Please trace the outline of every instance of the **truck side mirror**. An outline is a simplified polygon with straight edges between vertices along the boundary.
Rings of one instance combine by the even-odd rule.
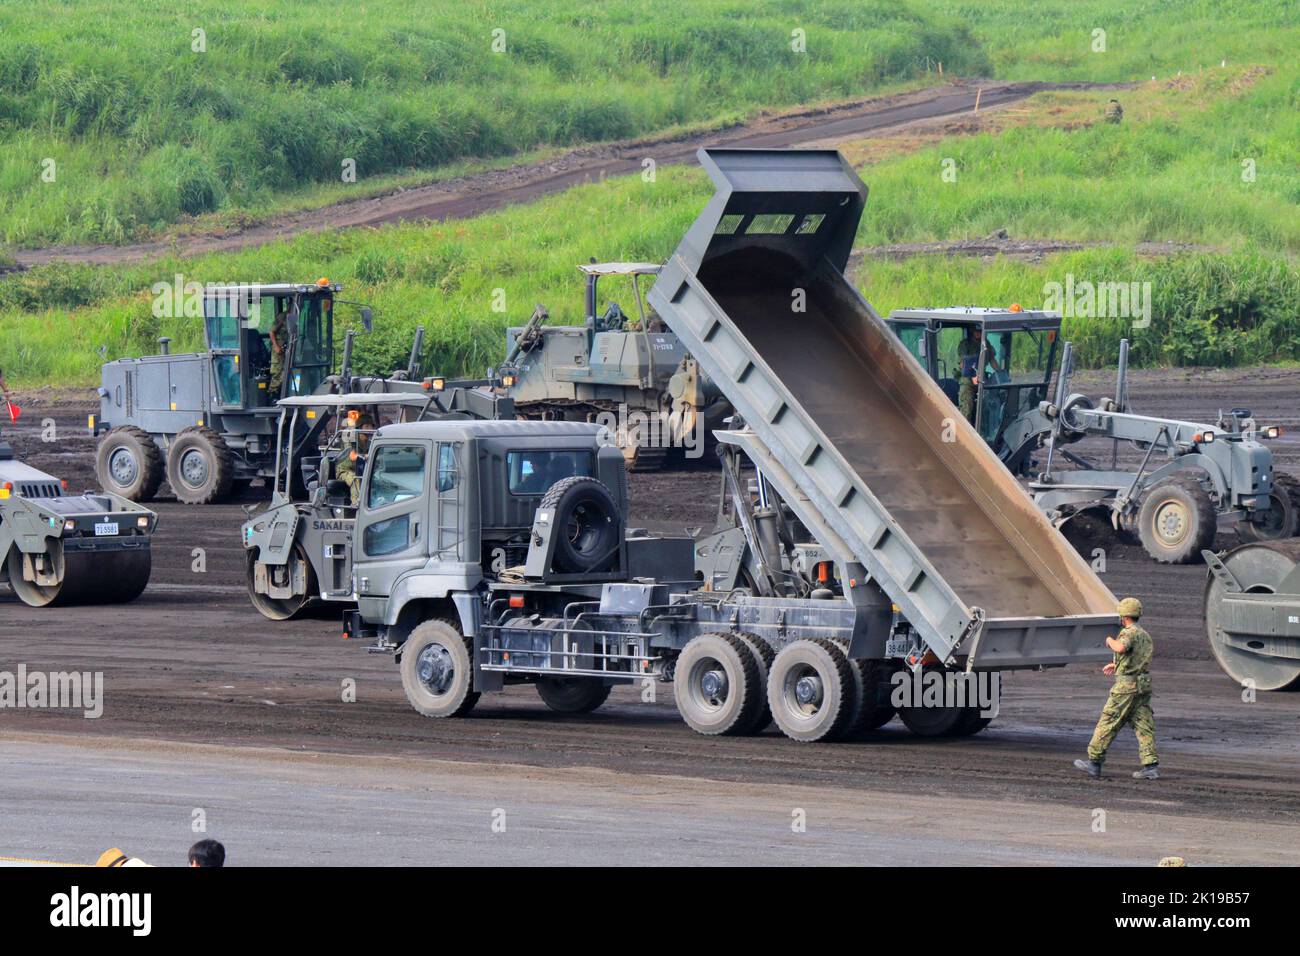
[[[368,307],[361,308],[361,319],[364,330],[368,333],[372,331],[373,325],[373,315],[372,310]]]

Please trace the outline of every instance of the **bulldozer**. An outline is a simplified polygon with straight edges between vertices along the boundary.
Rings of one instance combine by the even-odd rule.
[[[1280,426],[1256,424],[1248,408],[1232,408],[1211,425],[1142,415],[1132,410],[1127,385],[1129,342],[1121,341],[1115,395],[1097,400],[1069,390],[1074,358],[1071,344],[1060,340],[1061,315],[1012,306],[1006,309],[968,307],[895,310],[886,320],[907,350],[956,406],[959,377],[980,376],[971,424],[1015,475],[1025,478],[1036,503],[1058,527],[1092,510],[1105,513],[1118,533],[1138,539],[1150,556],[1161,563],[1190,563],[1199,559],[1221,528],[1233,528],[1245,542],[1289,539],[1300,533],[1300,484],[1291,476],[1274,470],[1271,452],[1261,442],[1280,436]],[[1089,437],[1111,441],[1111,462],[1090,461],[1067,447]],[[1136,471],[1118,468],[1118,448],[1127,442],[1144,454]],[[961,342],[978,342],[978,354],[959,355]],[[1058,469],[1061,459],[1074,467]]]
[[[172,355],[168,338],[160,339],[160,354],[109,362],[102,367],[99,414],[90,416],[89,429],[99,439],[95,469],[101,486],[119,497],[138,502],[151,500],[165,478],[181,503],[204,504],[220,500],[238,486],[273,474],[279,399],[338,390],[340,377],[334,374],[335,304],[359,306],[362,326],[369,332],[372,320],[370,308],[337,299],[342,287],[323,278],[314,283],[208,285],[202,292],[204,351]],[[282,321],[287,341],[281,344],[279,369],[273,369],[273,330]]]
[[[716,386],[687,353],[678,339],[646,305],[643,285],[659,273],[660,266],[646,263],[598,263],[594,261],[579,266],[585,278],[585,320],[583,326],[548,326],[549,312],[539,305],[526,325],[507,329],[507,356],[496,374],[510,383],[507,390],[519,415],[526,419],[599,422],[609,428],[633,470],[656,470],[673,458],[703,456],[712,445],[711,436],[730,409]],[[630,316],[614,300],[598,313],[598,283],[614,276],[628,281],[636,310]]]
[[[18,598],[31,607],[129,602],[143,593],[151,573],[151,537],[158,521],[154,512],[110,492],[89,492],[79,495],[67,495],[66,483],[18,460],[10,444],[0,439],[0,584],[7,584]]]

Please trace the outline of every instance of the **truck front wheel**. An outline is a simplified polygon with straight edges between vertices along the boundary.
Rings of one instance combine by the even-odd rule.
[[[462,716],[470,711],[480,696],[473,688],[473,673],[471,653],[472,641],[464,636],[450,622],[437,619],[418,624],[402,647],[400,669],[404,691],[413,708],[423,716],[443,718]]]

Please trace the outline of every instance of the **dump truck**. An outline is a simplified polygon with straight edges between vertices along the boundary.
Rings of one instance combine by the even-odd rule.
[[[345,634],[372,639],[371,650],[395,655],[410,705],[429,717],[463,717],[483,693],[531,682],[550,708],[570,713],[596,709],[616,682],[671,682],[678,710],[690,728],[707,735],[756,733],[769,723],[803,743],[836,739],[877,724],[881,685],[899,674],[943,678],[1110,660],[1104,639],[1116,631],[1115,598],[1047,520],[970,424],[958,422],[955,442],[942,440],[951,405],[843,273],[866,199],[866,187],[835,151],[703,150],[699,155],[717,190],[656,280],[648,299],[736,410],[731,427],[715,437],[747,458],[776,506],[789,509],[825,550],[824,587],[782,597],[706,589],[695,572],[694,539],[652,536],[627,527],[625,461],[592,424],[561,422],[423,422],[385,426],[374,437],[357,515],[353,564],[359,607],[345,616]],[[904,723],[918,735],[967,734],[980,730],[992,714],[946,695],[941,702],[912,700],[899,709]]]
[[[0,584],[7,584],[23,603],[36,607],[82,604],[123,603],[136,599],[146,587],[151,573],[151,540],[158,518],[152,511],[112,493],[88,491],[79,495],[66,495],[63,481],[17,460],[11,444],[0,439]]]
[[[251,510],[240,532],[246,554],[247,586],[252,605],[269,620],[288,620],[314,605],[355,602],[351,564],[356,507],[347,484],[338,477],[339,464],[360,436],[372,436],[375,429],[347,419],[349,411],[369,413],[374,423],[442,419],[446,420],[513,418],[510,399],[501,395],[491,379],[448,381],[437,377],[420,382],[421,390],[406,389],[292,397],[280,400],[276,437],[277,456],[271,498],[259,513]],[[352,384],[376,384],[372,379]],[[364,469],[363,457],[356,473]]]
[[[1209,572],[1204,597],[1204,612],[1209,646],[1222,671],[1244,687],[1267,691],[1300,689],[1300,540],[1249,543],[1220,554],[1207,549],[1203,556]]]
[[[323,278],[314,283],[278,283],[205,286],[201,295],[205,350],[196,353],[172,354],[168,338],[160,339],[160,354],[112,361],[102,366],[99,413],[90,417],[90,432],[99,438],[95,470],[103,488],[131,501],[150,501],[165,478],[181,503],[204,504],[223,499],[235,486],[272,475],[279,398],[335,390],[334,314],[341,286]],[[278,380],[273,373],[273,331],[282,324],[285,338]],[[362,325],[371,327],[371,310],[354,302],[361,310]]]
[[[510,382],[508,392],[521,416],[538,419],[605,423],[624,452],[632,469],[654,471],[670,460],[701,457],[712,450],[711,434],[730,410],[725,400],[674,335],[644,304],[644,284],[652,282],[660,266],[644,263],[596,263],[580,265],[585,281],[585,320],[582,326],[551,325],[546,307],[538,306],[526,326],[507,329],[506,360],[495,372]],[[598,290],[601,279],[625,278],[637,310],[630,316],[613,300],[600,312]]]
[[[965,377],[980,374],[972,423],[1012,472],[1026,479],[1037,504],[1058,527],[1080,515],[1097,510],[1106,514],[1116,530],[1138,539],[1151,557],[1163,563],[1196,562],[1222,529],[1233,529],[1246,541],[1285,539],[1300,533],[1300,482],[1273,467],[1272,455],[1262,442],[1280,435],[1280,426],[1256,423],[1247,408],[1232,408],[1212,424],[1144,416],[1131,408],[1127,380],[1129,345],[1121,340],[1114,396],[1097,399],[1070,390],[1074,352],[1070,343],[1060,341],[1061,315],[1016,307],[1005,309],[960,307],[894,310],[886,320],[913,357],[956,406],[961,363],[969,363]],[[1109,441],[1112,453],[1109,464],[1073,453],[1068,446],[1089,438]],[[1144,454],[1137,470],[1118,468],[1119,445],[1128,443]],[[962,342],[977,343],[979,355],[964,360],[959,354]],[[1063,459],[1071,468],[1057,468]]]

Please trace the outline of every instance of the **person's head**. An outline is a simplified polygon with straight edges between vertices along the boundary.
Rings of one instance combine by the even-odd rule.
[[[219,868],[224,866],[225,854],[224,846],[220,842],[210,839],[204,839],[197,842],[188,850],[188,862],[190,867],[199,868]]]
[[[1130,626],[1136,623],[1142,617],[1142,606],[1140,601],[1133,597],[1126,597],[1118,603],[1117,610],[1122,622],[1125,626]]]

